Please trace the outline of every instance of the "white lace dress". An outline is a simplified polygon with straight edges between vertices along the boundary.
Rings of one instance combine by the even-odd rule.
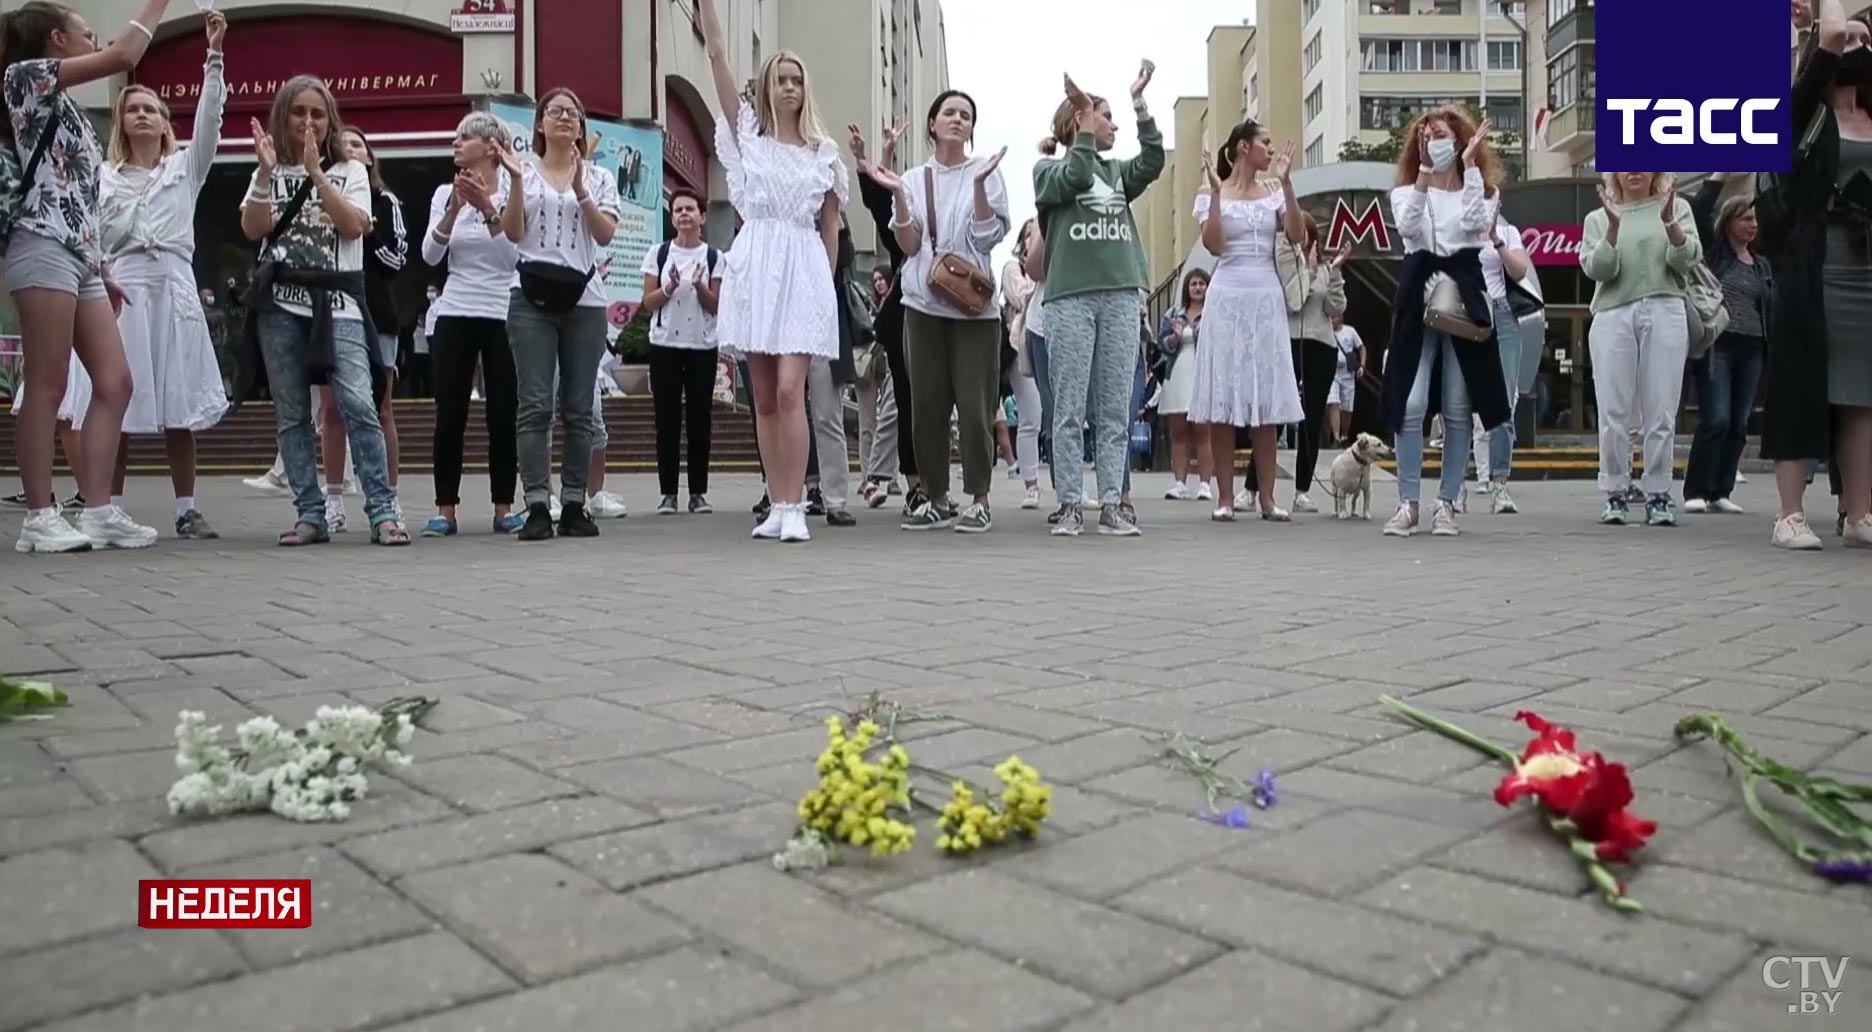
[[[724,119],[715,123],[716,152],[725,169],[731,201],[744,223],[724,259],[717,331],[720,347],[730,354],[802,354],[835,359],[839,352],[838,314],[831,267],[819,228],[819,215],[827,192],[834,193],[842,210],[849,198],[849,180],[835,144],[826,139],[815,145],[792,146],[759,133],[756,112],[745,102],[739,106],[732,131]]]
[[[1225,239],[1205,303],[1187,419],[1194,423],[1253,427],[1297,423],[1305,418],[1294,372],[1284,288],[1276,268],[1273,244],[1285,203],[1281,193],[1254,200],[1223,199],[1222,219]],[[1210,216],[1210,195],[1198,195],[1194,214],[1199,223]]]

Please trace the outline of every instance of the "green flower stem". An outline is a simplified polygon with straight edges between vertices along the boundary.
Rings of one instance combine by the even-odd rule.
[[[1201,743],[1190,741],[1180,733],[1173,734],[1165,733],[1145,738],[1162,747],[1161,758],[1175,761],[1203,786],[1208,806],[1212,812],[1216,810],[1218,797],[1227,797],[1243,802],[1251,802],[1254,798],[1252,789],[1238,779],[1222,773],[1219,766],[1239,750],[1231,750],[1219,757],[1210,757],[1203,750]]]
[[[1847,784],[1828,777],[1817,777],[1779,763],[1757,752],[1716,713],[1685,717],[1675,728],[1676,737],[1687,740],[1706,736],[1742,767],[1741,788],[1745,805],[1758,824],[1788,853],[1809,867],[1824,860],[1859,859],[1872,844],[1872,825],[1847,804],[1872,802],[1872,786]],[[1766,807],[1760,798],[1759,783],[1764,779],[1795,799],[1818,825],[1853,848],[1835,848],[1805,839]]]
[[[1634,913],[1643,911],[1642,905],[1624,894],[1617,880],[1598,858],[1596,845],[1581,836],[1574,822],[1536,803],[1536,807],[1548,829],[1565,843],[1593,885],[1599,889],[1610,906],[1622,912]],[[1389,708],[1414,724],[1466,745],[1513,769],[1520,759],[1513,751],[1389,696],[1382,696],[1381,701]]]

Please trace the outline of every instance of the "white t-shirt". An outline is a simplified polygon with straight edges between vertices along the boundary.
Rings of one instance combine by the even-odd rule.
[[[662,244],[647,249],[641,269],[643,275],[655,277],[666,286],[671,267],[679,271],[681,279],[663,307],[651,314],[649,338],[652,345],[698,350],[716,348],[716,317],[701,306],[696,286],[702,278],[719,279],[723,271],[721,257],[718,253],[714,272],[709,271],[708,257],[710,249],[706,242],[687,248],[671,240],[666,261],[658,268],[657,260]]]
[[[595,269],[601,257],[598,246],[585,224],[582,207],[570,186],[563,193],[554,189],[541,174],[534,162],[523,163],[522,191],[525,207],[526,231],[518,247],[518,260],[548,262],[581,271]],[[585,170],[587,192],[601,212],[616,219],[620,212],[620,198],[614,175],[603,167],[588,163]],[[608,300],[602,272],[594,272],[587,285],[579,307],[607,307]],[[510,289],[520,289],[517,271],[510,282]]]
[[[1045,339],[1046,335],[1044,316],[1045,292],[1045,282],[1036,282],[1028,301],[1024,326],[1024,332]]]
[[[293,223],[284,229],[270,256],[292,268],[357,273],[363,270],[364,238],[343,239],[324,207],[320,190],[313,188]],[[346,201],[369,216],[373,203],[367,169],[358,162],[348,160],[335,163],[324,174]],[[308,177],[303,166],[281,166],[274,170],[270,187],[272,218],[278,219]],[[281,284],[273,288],[274,301],[286,312],[306,318],[311,317],[311,292],[303,287]],[[333,291],[331,295],[332,314],[337,318],[356,320],[362,318],[356,304],[347,294]],[[256,192],[259,174],[257,168],[249,186],[249,194]]]
[[[1507,298],[1507,283],[1501,252],[1491,245],[1482,249],[1479,259],[1487,285],[1488,296],[1495,301]],[[1512,248],[1522,247],[1520,231],[1504,219],[1497,223],[1496,240]]]
[[[1350,375],[1355,372],[1350,363],[1353,355],[1364,346],[1362,339],[1355,328],[1349,325],[1342,325],[1335,333],[1335,340],[1337,347],[1337,375]]]
[[[431,316],[482,318],[506,321],[509,309],[511,288],[519,250],[497,226],[489,227],[479,211],[465,205],[459,213],[446,244],[437,240],[434,232],[444,219],[453,190],[452,183],[439,186],[432,197],[429,221],[422,243],[423,260],[431,265],[440,265],[446,256],[449,273],[441,294],[431,307]],[[506,205],[508,176],[502,171],[492,200],[497,210]]]

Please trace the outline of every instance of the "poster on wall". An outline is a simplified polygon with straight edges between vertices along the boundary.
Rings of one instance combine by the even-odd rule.
[[[662,218],[663,138],[661,130],[588,118],[588,128],[599,138],[595,162],[616,176],[620,198],[620,219],[614,240],[602,250],[597,275],[604,281],[610,304],[607,312],[612,328],[622,328],[633,317],[642,299],[641,267],[645,255],[662,241]],[[488,109],[512,131],[515,149],[523,161],[532,160],[531,147],[534,109],[530,106],[495,102]]]

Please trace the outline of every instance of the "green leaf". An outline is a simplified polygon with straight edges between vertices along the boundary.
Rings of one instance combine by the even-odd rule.
[[[16,682],[0,677],[0,721],[11,719],[29,709],[37,709],[69,706],[69,697],[50,683],[34,681]]]

